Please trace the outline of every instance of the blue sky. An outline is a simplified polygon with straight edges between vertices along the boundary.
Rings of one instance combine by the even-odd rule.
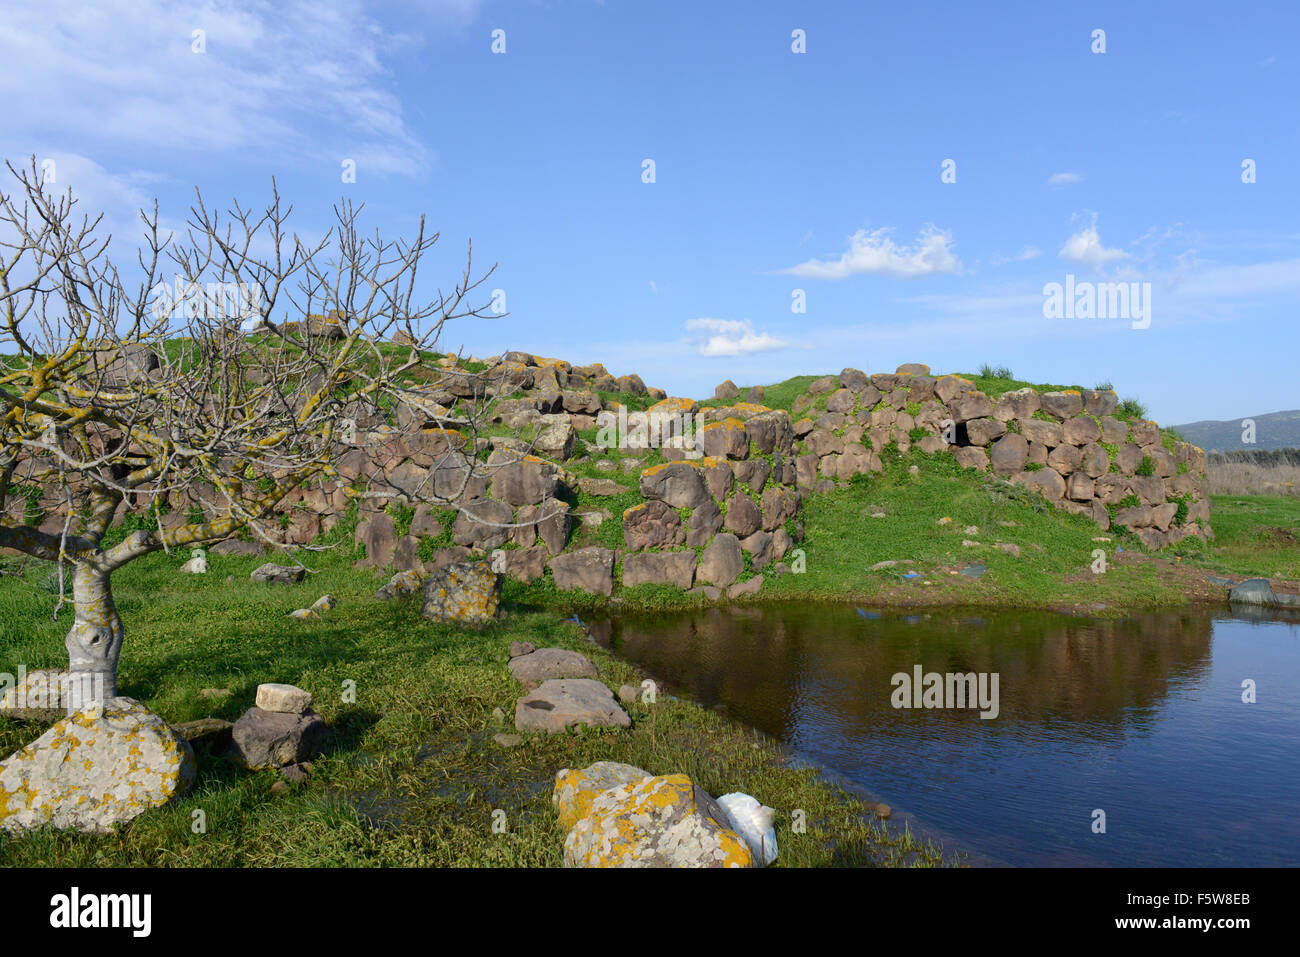
[[[56,2],[10,4],[0,34],[6,119],[0,137],[5,157],[55,159],[59,185],[105,215],[121,260],[138,234],[132,211],[157,196],[167,223],[182,223],[197,185],[209,202],[265,203],[274,175],[303,235],[323,234],[341,195],[366,204],[365,224],[392,238],[412,235],[421,211],[443,239],[425,272],[431,286],[452,282],[471,237],[477,264],[500,264],[489,286],[504,290],[510,316],[452,326],[442,344],[480,356],[515,348],[636,373],[673,394],[706,395],[724,377],[745,385],[853,366],[876,372],[919,360],[942,372],[1005,364],[1024,379],[1092,384],[1107,378],[1167,424],[1300,407],[1296,375],[1300,284],[1300,124],[1297,120],[1299,3],[1001,3],[833,3],[357,2],[178,4],[154,0],[86,5]],[[1045,319],[1043,286],[1075,281],[1151,283],[1149,328],[1119,318]],[[343,160],[356,160],[356,183],[341,182]],[[505,30],[505,54],[492,53],[492,30]],[[206,52],[192,53],[192,30],[205,30]],[[1257,182],[1242,183],[1243,160],[1254,159]],[[805,31],[806,53],[792,52],[793,30]],[[1092,53],[1096,29],[1105,30],[1105,53]],[[944,160],[955,162],[955,182],[941,181]],[[643,160],[655,161],[655,182],[643,182]],[[803,290],[806,312],[792,312],[794,290]]]

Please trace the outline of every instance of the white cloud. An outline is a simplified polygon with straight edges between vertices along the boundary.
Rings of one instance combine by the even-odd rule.
[[[1042,255],[1042,251],[1035,246],[1028,245],[1018,253],[1008,257],[995,256],[991,259],[994,266],[1000,266],[1010,263],[1028,261],[1037,258]]]
[[[787,343],[764,332],[755,332],[750,320],[725,320],[710,318],[699,318],[686,321],[685,327],[694,343],[698,345],[700,355],[709,357],[738,356],[783,349]]]
[[[1111,263],[1128,258],[1129,254],[1120,249],[1105,247],[1101,242],[1096,224],[1096,214],[1091,214],[1089,225],[1068,238],[1058,254],[1061,258],[1087,266],[1097,271],[1101,271]]]
[[[1083,175],[1076,172],[1062,172],[1053,174],[1048,181],[1049,185],[1060,188],[1059,187],[1076,184],[1083,180]]]
[[[850,239],[849,249],[837,260],[827,261],[812,259],[781,272],[804,278],[836,280],[859,274],[885,274],[900,278],[914,278],[937,273],[955,273],[960,271],[960,264],[952,251],[953,238],[949,232],[926,226],[912,246],[899,246],[889,237],[890,229],[882,228],[871,231],[859,230]]]
[[[54,149],[36,149],[37,168],[33,175],[30,156],[10,154],[9,161],[18,173],[42,178],[45,194],[58,202],[71,190],[74,203],[72,220],[78,223],[83,215],[92,221],[100,217],[94,234],[100,242],[110,235],[114,238],[108,254],[122,270],[124,279],[132,274],[137,250],[141,248],[147,230],[140,213],[153,214],[153,188],[163,177],[147,171],[133,169],[114,174],[89,157]],[[170,234],[183,238],[188,230],[184,215],[172,215],[160,204],[158,214],[158,239],[165,242]],[[0,188],[11,195],[20,194],[21,187],[7,168],[0,167]],[[26,202],[25,197],[14,195],[15,201],[20,207]]]
[[[234,155],[257,154],[334,161],[353,157],[362,171],[415,175],[429,167],[433,154],[409,131],[383,61],[391,52],[414,43],[413,38],[386,31],[357,0],[295,0],[237,10],[225,4],[193,5],[172,0],[130,0],[92,5],[53,0],[9,7],[0,28],[0,54],[7,66],[0,76],[9,139],[36,134],[48,143],[64,142],[83,152],[99,152],[98,146],[200,150]],[[431,15],[459,21],[470,3],[442,3]],[[205,30],[206,53],[192,52],[192,32]]]

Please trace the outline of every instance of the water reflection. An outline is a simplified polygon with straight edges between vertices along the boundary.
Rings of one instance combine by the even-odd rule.
[[[1046,613],[943,611],[901,614],[827,605],[770,605],[598,622],[592,634],[670,687],[786,741],[800,753],[989,857],[1020,864],[1292,864],[1300,862],[1300,778],[1293,752],[1300,735],[1300,627],[1268,618],[1257,622],[1200,613],[1146,613],[1109,623]],[[894,709],[891,676],[918,666],[931,673],[999,673],[1000,713],[996,720],[982,720],[975,709]],[[1257,704],[1241,703],[1241,681],[1252,677],[1261,689]],[[1092,833],[1093,810],[1106,811],[1107,833]]]

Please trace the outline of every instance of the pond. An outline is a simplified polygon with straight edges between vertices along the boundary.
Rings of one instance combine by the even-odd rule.
[[[798,756],[871,799],[887,803],[924,831],[969,853],[971,863],[1029,866],[1267,866],[1300,865],[1300,616],[1180,610],[1133,614],[1119,621],[1022,611],[882,611],[824,604],[777,604],[644,617],[628,615],[592,625],[595,639],[638,665],[670,691],[714,707],[790,746]],[[990,707],[978,708],[981,675]],[[920,668],[920,689],[905,686]],[[946,677],[974,674],[973,685]]]

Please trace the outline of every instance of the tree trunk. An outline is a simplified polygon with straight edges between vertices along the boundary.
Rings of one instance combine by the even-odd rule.
[[[112,572],[93,560],[76,562],[73,583],[75,621],[65,640],[69,656],[69,679],[65,701],[67,714],[71,715],[90,705],[103,702],[116,696],[116,673],[124,632],[112,595],[110,577]]]

